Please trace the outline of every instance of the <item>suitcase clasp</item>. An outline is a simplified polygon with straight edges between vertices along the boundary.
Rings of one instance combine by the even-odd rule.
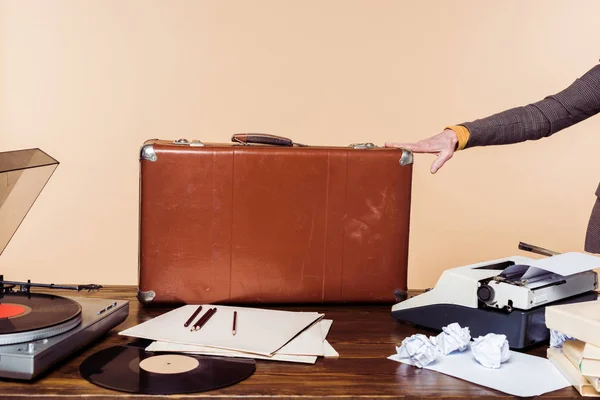
[[[348,147],[351,147],[355,149],[368,149],[378,147],[372,143],[354,143],[356,144],[352,144]]]
[[[191,142],[188,140],[184,138],[182,138],[174,141],[173,143],[177,145],[187,145],[191,147],[202,147],[206,145],[202,142],[198,140],[192,140]]]

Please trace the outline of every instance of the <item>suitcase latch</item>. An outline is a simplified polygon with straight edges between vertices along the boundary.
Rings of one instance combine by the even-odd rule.
[[[355,149],[368,149],[378,147],[372,143],[354,143],[356,144],[352,144],[348,147],[351,147]]]
[[[184,138],[182,138],[174,141],[173,143],[177,145],[187,145],[193,147],[200,147],[205,146],[205,144],[198,140],[192,140],[191,142],[188,140]]]

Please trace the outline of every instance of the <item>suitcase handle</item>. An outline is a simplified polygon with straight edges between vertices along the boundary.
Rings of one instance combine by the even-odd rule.
[[[255,144],[260,144],[290,147],[296,146],[305,147],[309,147],[309,145],[297,143],[288,138],[269,134],[259,133],[241,133],[239,134],[235,134],[231,137],[232,142],[237,142],[244,145]],[[412,152],[402,148],[402,155],[400,161],[399,160],[401,166],[412,164],[413,160]],[[356,143],[348,146],[355,149],[369,149],[379,147],[371,143]]]
[[[246,133],[242,134],[235,134],[231,137],[232,142],[237,142],[241,143],[245,145],[250,144],[262,144],[280,146],[294,146],[294,143],[291,139],[279,136],[267,134],[257,133]]]

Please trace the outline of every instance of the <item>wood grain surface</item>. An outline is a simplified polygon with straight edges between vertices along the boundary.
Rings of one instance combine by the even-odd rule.
[[[378,398],[511,398],[512,396],[432,371],[417,368],[385,359],[395,352],[395,347],[406,337],[416,333],[432,334],[394,320],[390,315],[391,305],[358,305],[346,306],[328,306],[278,307],[292,311],[318,311],[334,321],[327,339],[340,354],[339,358],[319,358],[315,365],[289,363],[257,360],[255,373],[245,381],[226,388],[191,395],[155,396],[151,398],[263,398],[300,397],[304,399],[333,398]],[[0,398],[83,398],[90,399],[141,398],[150,397],[108,390],[94,385],[83,379],[79,373],[79,366],[85,358],[101,349],[131,342],[131,338],[119,336],[118,332],[162,314],[172,308],[152,308],[142,307],[135,297],[136,287],[121,287],[111,286],[91,294],[62,291],[51,291],[56,294],[89,296],[130,300],[130,313],[128,319],[99,340],[54,367],[33,382],[0,380]],[[580,397],[577,391],[570,387],[542,396],[548,398],[571,398]],[[546,346],[540,346],[528,352],[545,357]]]

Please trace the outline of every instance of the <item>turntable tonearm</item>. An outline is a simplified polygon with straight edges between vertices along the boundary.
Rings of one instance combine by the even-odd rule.
[[[31,380],[118,325],[127,318],[129,311],[129,301],[87,297],[58,296],[47,292],[56,289],[80,291],[101,289],[101,285],[61,285],[6,281],[0,276],[0,377],[5,378]],[[0,153],[0,251],[1,255],[59,163],[38,148]],[[31,287],[47,289],[45,293],[32,292]]]

